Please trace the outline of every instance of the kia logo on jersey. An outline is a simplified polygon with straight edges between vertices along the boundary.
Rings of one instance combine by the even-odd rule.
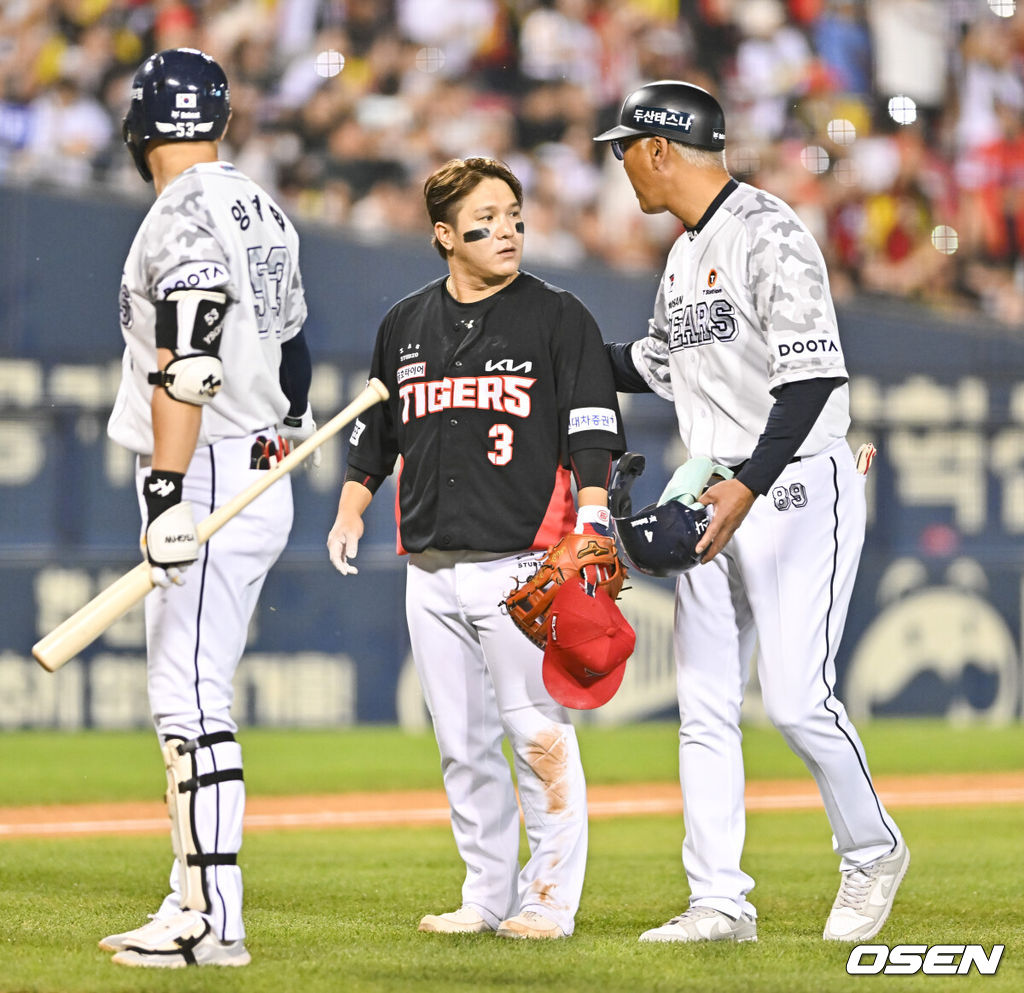
[[[499,371],[513,373],[528,373],[532,371],[532,361],[524,361],[517,364],[513,359],[507,358],[498,360],[487,360],[485,363],[485,371],[490,372]]]

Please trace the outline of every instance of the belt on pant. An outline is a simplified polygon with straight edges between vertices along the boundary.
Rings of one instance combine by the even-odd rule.
[[[139,467],[144,469],[152,466],[152,454],[139,454],[138,459]],[[256,430],[251,434],[271,433],[276,436],[277,430],[275,426],[267,426]]]

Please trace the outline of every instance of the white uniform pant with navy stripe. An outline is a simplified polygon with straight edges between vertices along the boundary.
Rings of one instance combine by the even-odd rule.
[[[191,740],[213,733],[238,730],[232,715],[233,678],[244,649],[249,623],[267,574],[285,546],[291,528],[293,511],[290,479],[286,477],[271,486],[200,548],[199,559],[184,572],[184,585],[154,589],[145,600],[148,694],[155,727],[161,742],[169,737]],[[263,470],[248,469],[253,436],[219,441],[196,450],[185,477],[183,499],[191,501],[197,522],[249,485]],[[195,828],[203,852],[230,854],[240,849],[245,795],[242,780],[229,780],[197,790],[194,807]],[[213,865],[205,870],[210,899],[209,916],[215,932],[223,941],[243,938],[241,873],[237,865]],[[223,772],[226,768],[241,768],[241,749],[232,741],[196,751],[199,773]],[[178,909],[177,861],[171,871],[171,893],[160,910],[161,916]],[[150,469],[139,467],[138,476],[147,476]]]
[[[552,700],[542,682],[542,651],[529,643],[497,605],[516,584],[533,573],[538,560],[536,553],[498,557],[478,553],[427,551],[409,556],[406,604],[413,655],[437,739],[456,844],[466,867],[461,904],[475,908],[492,926],[523,910],[534,910],[554,921],[568,934],[572,933],[584,877],[587,843],[586,789],[575,732],[566,710]],[[501,749],[505,737],[511,746],[530,855],[521,871],[519,865],[520,820],[510,769]]]
[[[691,890],[690,905],[708,906],[733,915],[756,912],[746,898],[755,883],[740,867],[745,831],[744,778],[739,721],[744,690],[755,651],[766,714],[817,781],[832,830],[834,850],[842,857],[842,870],[867,863],[894,849],[899,833],[874,790],[861,740],[835,693],[835,658],[848,611],[865,531],[864,477],[858,474],[846,441],[833,444],[819,455],[788,465],[769,494],[759,498],[726,547],[710,564],[699,565],[678,578],[676,603],[675,644],[680,715],[680,771],[686,832],[682,857]]]

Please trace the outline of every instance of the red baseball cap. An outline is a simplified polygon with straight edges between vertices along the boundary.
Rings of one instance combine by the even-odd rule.
[[[548,638],[544,654],[542,672],[544,684],[555,701],[573,709],[594,709],[608,702],[620,687],[625,671],[625,664],[635,648],[635,632],[606,591],[599,587],[591,587],[593,594],[589,594],[584,581],[570,581],[563,584],[552,601],[548,619]]]

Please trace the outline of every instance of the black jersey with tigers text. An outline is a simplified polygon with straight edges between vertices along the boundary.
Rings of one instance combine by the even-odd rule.
[[[575,518],[568,467],[570,454],[583,449],[605,449],[617,456],[625,447],[612,373],[595,320],[576,296],[524,272],[500,291],[475,303],[460,304],[449,295],[443,277],[399,301],[386,315],[378,331],[370,374],[385,383],[391,398],[359,416],[352,431],[348,462],[357,471],[378,476],[390,474],[401,458],[397,506],[399,550],[417,552],[428,548],[506,552],[547,547],[571,529]]]

